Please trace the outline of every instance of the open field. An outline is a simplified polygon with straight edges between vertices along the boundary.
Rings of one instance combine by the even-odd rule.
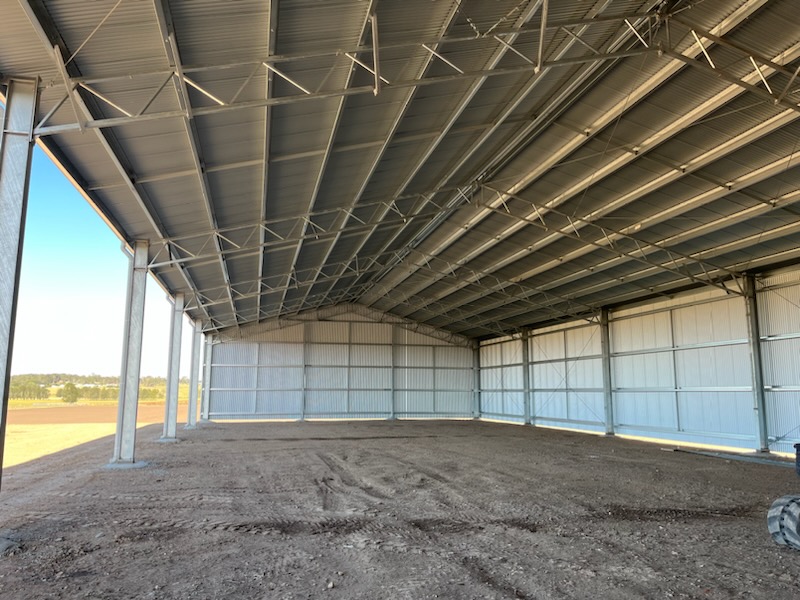
[[[115,434],[117,414],[117,402],[68,405],[62,404],[56,406],[12,409],[8,410],[8,421],[3,464],[4,468],[16,465],[93,440]],[[164,408],[163,403],[157,404],[139,404],[137,424],[143,426],[155,423],[163,423]],[[179,405],[179,420],[183,417],[184,424],[187,407]],[[110,459],[113,449],[113,437],[107,444],[107,454]]]
[[[3,483],[1,535],[8,549],[0,561],[0,598],[206,599],[277,598],[520,598],[537,599],[730,598],[797,599],[800,588],[800,553],[774,545],[766,530],[766,508],[780,495],[800,491],[800,484],[792,469],[664,451],[659,445],[503,424],[474,422],[330,422],[322,423],[211,423],[193,431],[181,431],[179,444],[159,444],[157,424],[140,430],[137,457],[149,463],[144,469],[107,470],[108,440],[95,441],[8,469]]]

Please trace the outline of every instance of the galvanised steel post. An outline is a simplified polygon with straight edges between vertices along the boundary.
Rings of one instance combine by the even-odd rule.
[[[613,394],[612,384],[611,357],[611,346],[609,320],[609,310],[604,307],[601,311],[600,321],[601,341],[601,351],[602,355],[601,362],[603,386],[605,421],[605,434],[610,436],[615,434],[614,425]]]
[[[178,395],[180,374],[180,356],[181,350],[184,297],[184,293],[176,293],[174,297],[173,311],[171,316],[169,362],[167,381],[167,396],[165,406],[165,415],[162,440],[167,441],[176,440]]]
[[[211,381],[212,359],[213,346],[212,343],[212,334],[205,335],[204,352],[204,368],[202,382],[201,421],[208,421],[210,410],[210,393]]]
[[[194,322],[194,331],[192,341],[192,353],[190,379],[189,402],[186,429],[192,429],[196,428],[197,422],[198,395],[198,389],[200,370],[200,366],[202,342],[202,324],[199,320]]]
[[[125,317],[117,424],[112,463],[134,463],[134,456],[137,412],[138,408],[139,383],[144,323],[145,296],[148,268],[148,241],[135,241],[133,248],[133,255],[129,260],[129,274]]]
[[[33,144],[33,130],[38,98],[38,79],[18,79],[12,78],[7,81],[6,108],[0,131],[0,403],[0,481],[2,476],[3,451],[5,439],[13,339],[18,293],[19,279]]]
[[[481,376],[480,371],[481,367],[480,354],[480,345],[477,341],[473,347],[473,415],[473,419],[479,419],[481,416]]]
[[[531,390],[530,371],[529,348],[530,330],[526,329],[522,333],[521,341],[522,345],[523,388],[524,416],[524,424],[531,424]]]
[[[759,319],[756,293],[755,278],[751,274],[744,277],[746,310],[748,322],[748,340],[750,352],[750,357],[754,403],[754,409],[757,423],[759,450],[763,452],[769,452],[768,428],[766,414],[766,402],[764,390],[762,353],[761,351]]]

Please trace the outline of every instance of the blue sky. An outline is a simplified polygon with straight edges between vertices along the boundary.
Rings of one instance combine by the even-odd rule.
[[[121,249],[121,242],[44,153],[37,146],[34,156],[29,196],[11,373],[15,374],[32,373],[60,373],[118,375],[120,370],[128,261]],[[153,279],[149,279],[147,287],[144,349],[142,359],[142,375],[166,376],[171,305],[163,291]],[[182,375],[188,375],[191,346],[191,333],[188,321],[184,320],[184,341],[182,351]]]

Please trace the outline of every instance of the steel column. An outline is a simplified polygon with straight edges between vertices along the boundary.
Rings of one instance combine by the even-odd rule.
[[[5,438],[15,317],[16,313],[20,270],[33,144],[33,130],[38,98],[38,79],[10,79],[7,84],[5,112],[0,131],[0,403],[0,480],[2,475],[3,450]]]
[[[129,260],[129,272],[124,329],[117,425],[112,463],[133,463],[139,391],[140,370],[144,324],[145,294],[148,269],[148,241],[136,241],[133,247],[133,255]]]
[[[480,359],[480,343],[475,343],[473,350],[473,396],[473,418],[478,420],[481,416],[481,381],[480,370],[481,366]]]
[[[180,375],[180,362],[184,300],[184,293],[175,293],[171,318],[170,337],[169,362],[167,380],[167,396],[165,406],[165,415],[162,439],[166,441],[176,440],[178,395]]]
[[[198,390],[201,357],[202,339],[202,324],[198,319],[194,324],[194,331],[192,341],[192,353],[190,378],[189,401],[186,429],[194,429],[197,424]]]
[[[208,421],[210,410],[210,391],[211,383],[212,361],[213,347],[211,334],[205,335],[204,352],[204,368],[202,380],[202,387],[203,389],[201,407],[201,421]]]
[[[531,424],[531,405],[530,398],[531,394],[529,354],[529,345],[530,331],[526,328],[522,333],[521,343],[522,343],[523,389],[524,388],[523,396],[524,408],[524,424]]]
[[[601,361],[603,384],[605,423],[605,434],[611,436],[615,434],[614,425],[613,394],[612,383],[611,356],[611,346],[609,320],[609,310],[606,308],[602,308],[600,317],[601,349],[602,356]]]
[[[746,309],[748,322],[748,337],[752,378],[752,385],[754,400],[754,407],[758,428],[759,451],[764,452],[769,452],[769,445],[763,375],[763,366],[760,339],[760,331],[755,280],[754,276],[748,275],[744,277]]]
[[[390,420],[396,420],[396,387],[395,383],[396,377],[396,359],[395,354],[398,346],[397,342],[398,336],[398,328],[396,325],[392,325],[391,342],[391,401],[390,412],[388,418]]]

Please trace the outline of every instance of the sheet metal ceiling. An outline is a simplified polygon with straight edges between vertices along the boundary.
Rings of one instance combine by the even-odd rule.
[[[124,240],[149,240],[151,269],[168,290],[187,294],[187,312],[208,330],[223,330],[343,303],[355,303],[468,337],[492,336],[529,326],[596,314],[599,308],[701,284],[742,292],[733,282],[737,275],[800,259],[800,159],[797,155],[800,136],[800,17],[794,0],[158,0],[1,0],[0,73],[42,79],[37,135]]]

